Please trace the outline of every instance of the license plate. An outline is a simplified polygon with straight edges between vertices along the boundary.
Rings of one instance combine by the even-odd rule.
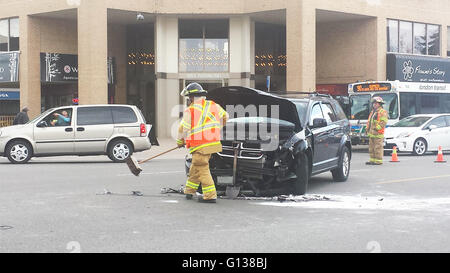
[[[233,183],[233,177],[231,176],[218,176],[217,179],[217,183],[220,184],[225,185],[223,184],[228,185],[232,185]]]

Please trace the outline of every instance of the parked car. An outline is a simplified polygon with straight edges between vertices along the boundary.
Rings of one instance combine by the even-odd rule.
[[[222,131],[222,139],[223,151],[212,156],[210,162],[210,169],[218,191],[223,191],[228,186],[240,187],[241,191],[258,196],[264,196],[291,193],[301,195],[306,193],[310,177],[324,172],[331,171],[334,181],[344,182],[349,178],[352,150],[350,139],[350,124],[338,102],[327,95],[314,94],[310,95],[301,94],[295,96],[288,93],[287,97],[280,96],[253,89],[242,87],[223,87],[209,92],[208,97],[223,106],[228,112],[231,118]],[[238,115],[230,112],[230,106],[236,109],[258,109],[256,115],[249,113]],[[272,109],[273,105],[280,112],[276,115],[271,110],[269,115],[264,115],[265,110]],[[186,172],[188,172],[191,162],[187,157],[186,164]]]
[[[399,152],[410,152],[416,155],[422,156],[429,151],[438,151],[439,145],[445,150],[450,150],[450,114],[422,114],[420,115],[414,115],[401,120],[385,130],[385,140],[384,147],[385,151],[392,151],[393,147],[396,146]]]
[[[26,163],[33,157],[68,155],[106,155],[115,162],[123,162],[135,152],[150,149],[151,145],[148,135],[151,129],[151,125],[146,124],[145,118],[136,106],[124,105],[84,105],[82,106],[71,106],[54,108],[46,111],[26,124],[0,128],[0,156],[5,156],[13,163]]]

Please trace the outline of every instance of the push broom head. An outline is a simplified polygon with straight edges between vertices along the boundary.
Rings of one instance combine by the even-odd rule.
[[[142,169],[139,165],[138,161],[134,158],[130,156],[126,160],[127,165],[132,173],[136,176],[139,176],[140,172],[141,174]]]

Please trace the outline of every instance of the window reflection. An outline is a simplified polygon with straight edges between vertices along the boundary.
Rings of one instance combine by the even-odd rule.
[[[227,72],[229,60],[228,20],[179,20],[179,68],[180,72]]]

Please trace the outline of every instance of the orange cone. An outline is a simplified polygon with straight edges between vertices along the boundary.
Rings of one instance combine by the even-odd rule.
[[[442,146],[439,146],[437,160],[436,159],[435,163],[446,163],[446,162],[443,157],[443,155]]]
[[[390,162],[394,162],[395,163],[400,162],[398,158],[397,151],[397,147],[395,146],[393,147],[392,158]]]

